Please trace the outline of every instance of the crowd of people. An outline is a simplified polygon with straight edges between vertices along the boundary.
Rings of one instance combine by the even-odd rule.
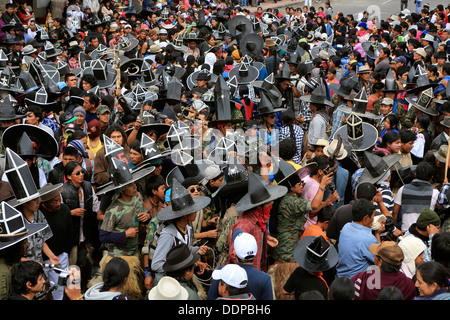
[[[0,43],[1,142],[0,173],[0,300],[449,300],[450,252],[449,181],[450,85],[449,7],[424,5],[415,12],[405,9],[382,20],[370,19],[368,11],[356,16],[334,12],[329,0],[321,7],[308,6],[250,11],[239,3],[225,1],[143,2],[139,12],[127,2],[69,0],[61,18],[37,18],[26,2],[8,3],[2,13]]]

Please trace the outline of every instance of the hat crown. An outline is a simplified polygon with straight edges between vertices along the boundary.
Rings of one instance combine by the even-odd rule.
[[[425,89],[427,90],[422,91],[418,99],[417,104],[422,107],[426,109],[429,108],[434,97],[432,88]],[[418,82],[419,84],[419,79]]]
[[[112,181],[115,186],[124,185],[128,182],[132,180],[133,178],[131,171],[131,168],[127,162],[120,160],[117,158],[111,158],[110,167],[109,171],[110,171]]]
[[[352,108],[356,113],[360,113],[363,114],[366,112],[368,100],[367,96],[366,87],[362,87],[362,88],[358,93],[354,99],[353,107]]]
[[[21,236],[27,233],[28,231],[26,227],[22,213],[11,206],[6,202],[2,202],[0,209],[0,242],[6,242],[12,240],[17,237]]]
[[[105,157],[108,158],[117,157],[123,153],[124,151],[123,147],[121,146],[109,137],[105,135],[103,135],[104,144],[105,152]]]
[[[38,190],[31,173],[27,163],[17,154],[9,148],[7,148],[6,152],[5,173],[12,188],[15,195],[15,198],[19,201],[29,199],[37,195],[38,195]]]
[[[251,203],[261,203],[265,200],[270,199],[270,194],[266,187],[256,176],[250,169],[247,169],[248,173],[248,192],[250,196],[250,199]]]
[[[141,153],[144,160],[150,159],[152,158],[160,155],[160,152],[158,147],[155,141],[152,140],[149,136],[144,133],[142,133],[140,148]]]
[[[317,265],[319,265],[323,263],[327,260],[327,255],[329,251],[331,246],[329,242],[325,240],[326,239],[322,236],[317,236],[307,247],[306,254],[305,258],[311,263]]]
[[[171,204],[173,211],[182,211],[186,208],[194,205],[195,203],[193,198],[187,189],[182,186],[180,182],[176,179],[174,177],[172,184],[172,186],[170,198],[171,200]]]
[[[347,120],[347,129],[348,139],[351,140],[356,140],[360,139],[364,136],[363,129],[363,122],[361,118],[354,113],[351,113],[348,119]]]
[[[384,174],[389,168],[388,164],[384,160],[383,158],[376,155],[371,152],[365,151],[365,156],[367,160],[366,165],[366,167],[371,175],[374,177],[376,177]]]

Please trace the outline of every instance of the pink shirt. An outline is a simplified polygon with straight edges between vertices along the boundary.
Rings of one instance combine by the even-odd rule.
[[[318,191],[320,184],[320,183],[313,179],[309,176],[307,176],[302,180],[305,182],[305,186],[303,188],[301,195],[302,198],[312,201],[316,195]],[[307,219],[307,220],[303,228],[303,230],[304,230],[311,225],[316,224],[317,222],[317,216],[311,218],[308,214]]]

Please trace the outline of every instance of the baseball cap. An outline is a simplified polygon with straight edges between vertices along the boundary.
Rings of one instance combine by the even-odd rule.
[[[407,62],[405,57],[404,56],[401,56],[397,57],[395,60],[394,58],[395,62],[405,63],[406,64]]]
[[[111,113],[110,108],[109,110],[108,106],[104,105],[101,105],[96,108],[96,113],[101,115],[102,114],[106,113],[107,112]]]
[[[381,104],[388,105],[393,105],[394,103],[393,99],[389,98],[384,98],[381,103]]]
[[[202,183],[204,185],[205,185],[210,181],[208,180],[214,179],[218,177],[223,174],[222,171],[218,165],[214,164],[212,164],[207,167],[204,172],[204,178],[199,182]]]
[[[67,124],[72,122],[76,120],[77,118],[77,116],[74,116],[72,112],[66,111],[67,112],[63,112],[59,117],[59,120],[61,124]]]
[[[159,34],[168,34],[167,30],[165,29],[160,29],[159,32]]]
[[[380,257],[383,260],[393,265],[401,265],[404,259],[404,255],[402,249],[398,246],[396,242],[392,241],[385,241],[380,244],[371,244],[369,247],[369,251],[373,254]]]
[[[213,280],[221,280],[228,285],[232,287],[241,289],[247,286],[248,279],[246,271],[243,268],[236,264],[227,264],[221,269],[217,269],[213,271],[212,276]]]
[[[242,231],[241,229],[236,229],[233,233],[232,237],[233,241],[234,247],[235,252],[238,258],[242,260],[252,260],[255,256],[257,252],[257,244],[256,240],[253,235]]]

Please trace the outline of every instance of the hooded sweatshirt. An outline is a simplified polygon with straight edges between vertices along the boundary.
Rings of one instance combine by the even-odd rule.
[[[105,291],[101,292],[100,290],[103,285],[103,282],[101,282],[96,284],[87,290],[84,296],[85,300],[112,300],[117,297],[121,295],[121,293],[119,292],[113,292]]]

